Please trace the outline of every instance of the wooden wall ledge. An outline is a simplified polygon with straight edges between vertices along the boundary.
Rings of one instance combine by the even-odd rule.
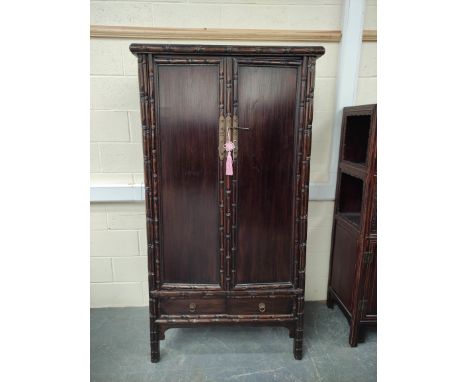
[[[227,40],[250,41],[271,41],[300,42],[340,42],[341,38],[341,31],[335,30],[314,31],[310,30],[277,30],[255,29],[228,29],[206,28],[165,28],[143,27],[91,25],[90,37],[95,38],[117,38],[140,39],[158,39],[181,40]],[[365,30],[363,33],[363,41],[377,41],[377,30]]]
[[[361,39],[365,42],[376,42],[377,40],[377,30],[364,30],[363,33],[363,39]]]

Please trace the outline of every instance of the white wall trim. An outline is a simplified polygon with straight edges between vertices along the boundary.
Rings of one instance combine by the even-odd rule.
[[[145,189],[144,184],[110,184],[108,185],[91,185],[90,190],[90,202],[120,202],[145,201]],[[309,200],[318,201],[333,200],[333,198],[329,200],[330,190],[330,184],[326,183],[312,183],[311,187]]]
[[[143,184],[111,184],[107,185],[91,185],[90,190],[90,202],[109,202],[116,201],[120,202],[139,201],[144,201],[144,197],[145,189]]]
[[[335,188],[332,181],[331,183],[330,179],[328,182],[311,182],[309,185],[309,201],[333,201],[335,196],[334,191]],[[336,173],[335,176],[336,179]]]
[[[340,54],[337,72],[336,91],[336,99],[330,155],[328,177],[328,181],[323,183],[310,183],[309,188],[310,200],[335,200],[335,195],[341,133],[342,111],[344,106],[355,106],[359,74],[360,58],[362,47],[362,42],[365,6],[365,0],[346,0],[343,2],[342,21],[342,38],[340,44]]]

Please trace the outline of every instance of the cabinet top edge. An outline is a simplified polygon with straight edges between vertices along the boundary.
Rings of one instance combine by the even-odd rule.
[[[153,44],[134,44],[129,45],[130,51],[135,55],[148,53],[162,55],[175,55],[179,54],[206,55],[266,55],[273,56],[277,55],[286,56],[312,56],[316,58],[322,56],[325,52],[325,48],[321,46],[255,46],[233,45],[203,45]]]
[[[376,111],[377,107],[377,104],[366,104],[362,105],[358,105],[345,107],[343,109],[343,114],[346,115],[370,114]]]

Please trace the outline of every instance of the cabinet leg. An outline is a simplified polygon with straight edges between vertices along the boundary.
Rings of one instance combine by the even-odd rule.
[[[159,325],[153,324],[151,324],[150,331],[151,356],[151,363],[155,363],[159,362],[160,358],[160,337],[159,335],[160,329]]]
[[[353,320],[351,321],[349,339],[349,343],[351,347],[356,347],[358,343],[359,337],[359,332],[360,326],[358,321]]]
[[[328,308],[333,309],[334,307],[334,301],[332,296],[330,292],[328,292],[327,295],[327,301],[326,303]]]
[[[294,358],[297,360],[301,360],[303,355],[303,330],[302,325],[297,324],[295,332],[294,343]]]
[[[301,360],[303,355],[303,334],[304,312],[304,295],[299,295],[297,302],[297,319],[295,327],[294,346],[293,350],[294,352],[294,358],[297,360]]]
[[[303,347],[302,340],[303,339],[297,340],[299,339],[295,339],[294,342],[294,358],[297,360],[301,360],[303,356],[303,352],[302,345]]]

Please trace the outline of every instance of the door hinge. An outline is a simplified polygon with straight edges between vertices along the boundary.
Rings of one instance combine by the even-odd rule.
[[[365,299],[361,299],[363,300],[359,300],[358,305],[358,311],[361,312],[365,311],[366,310],[367,300]]]
[[[364,252],[363,261],[364,264],[368,264],[372,263],[374,255],[374,253],[372,252]]]

